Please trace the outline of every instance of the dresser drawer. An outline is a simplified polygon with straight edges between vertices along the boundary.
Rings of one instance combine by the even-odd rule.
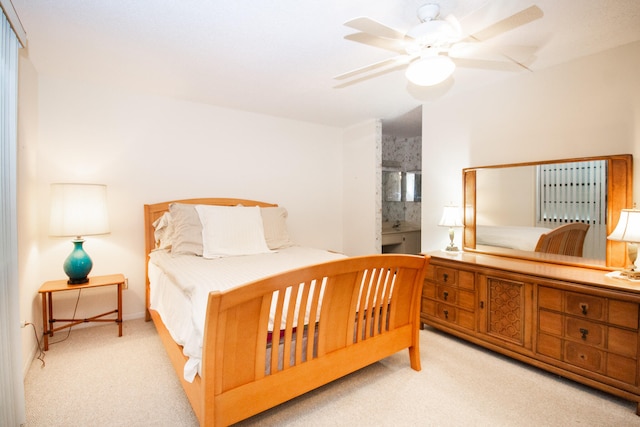
[[[475,329],[474,326],[474,314],[468,311],[459,309],[457,307],[445,304],[436,304],[436,310],[435,317],[443,321],[452,323],[471,330]]]
[[[457,289],[447,286],[439,285],[436,289],[436,298],[449,304],[457,304],[458,298],[458,293]]]
[[[588,295],[570,292],[566,292],[566,305],[565,309],[566,313],[575,315],[590,319],[605,321],[605,315],[606,299],[604,298]]]
[[[430,299],[424,298],[422,298],[421,305],[421,313],[426,315],[428,316],[435,317],[436,313],[436,302]]]
[[[435,267],[435,276],[434,278],[436,282],[444,284],[451,286],[457,286],[458,270],[453,269],[444,267]]]
[[[611,377],[629,384],[636,385],[636,381],[638,365],[636,360],[609,353],[607,361],[607,375]]]
[[[432,282],[428,281],[425,281],[423,287],[422,296],[424,297],[431,298],[435,298],[436,294],[436,289],[437,285]]]
[[[564,350],[566,362],[570,363],[576,366],[600,373],[604,373],[604,364],[605,352],[602,351],[590,346],[569,341],[565,341],[565,348]]]
[[[614,300],[609,300],[608,320],[610,324],[616,325],[638,330],[639,327],[638,318],[639,311],[638,304],[629,302]]]
[[[606,326],[588,321],[583,319],[567,316],[565,319],[564,335],[568,338],[581,342],[584,344],[601,348],[605,348],[605,338]]]
[[[638,333],[613,327],[609,327],[608,331],[607,346],[608,350],[619,355],[635,359],[637,358],[638,346]]]

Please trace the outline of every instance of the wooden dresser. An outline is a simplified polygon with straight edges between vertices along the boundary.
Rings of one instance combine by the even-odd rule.
[[[567,266],[472,253],[449,254],[440,251],[429,253],[431,260],[424,283],[421,312],[421,322],[479,345],[562,376],[637,403],[637,412],[640,416],[640,283],[606,277],[603,270]]]

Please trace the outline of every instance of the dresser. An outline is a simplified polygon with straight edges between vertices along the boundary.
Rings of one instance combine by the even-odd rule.
[[[432,253],[423,289],[421,311],[421,322],[476,344],[556,374],[637,403],[637,412],[640,416],[640,283],[607,277],[604,270],[568,266],[474,253],[449,254],[439,250]]]

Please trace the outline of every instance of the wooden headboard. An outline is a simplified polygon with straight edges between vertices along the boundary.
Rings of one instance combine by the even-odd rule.
[[[224,206],[235,206],[239,205],[246,206],[277,207],[277,204],[245,199],[229,198],[197,198],[193,199],[176,200],[144,205],[144,219],[145,241],[145,256],[146,296],[146,321],[151,320],[148,310],[149,306],[149,289],[148,268],[149,254],[154,249],[156,244],[154,236],[154,230],[153,223],[166,212],[168,212],[169,206],[173,203],[194,204]]]

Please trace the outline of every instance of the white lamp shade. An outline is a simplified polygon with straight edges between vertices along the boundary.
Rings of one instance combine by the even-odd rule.
[[[630,209],[623,209],[622,211],[617,225],[611,234],[607,237],[609,240],[640,243],[640,210]]]
[[[436,55],[432,56],[427,56],[411,63],[406,72],[407,79],[412,83],[419,86],[431,86],[439,84],[448,78],[455,71],[455,64],[449,57],[440,55]]]
[[[444,209],[443,214],[440,221],[438,225],[440,226],[453,227],[462,227],[464,226],[461,215],[459,207],[455,206],[445,206]]]
[[[51,205],[49,235],[54,236],[78,236],[105,234],[110,232],[109,227],[106,186],[97,184],[73,184],[63,183],[51,185]]]

